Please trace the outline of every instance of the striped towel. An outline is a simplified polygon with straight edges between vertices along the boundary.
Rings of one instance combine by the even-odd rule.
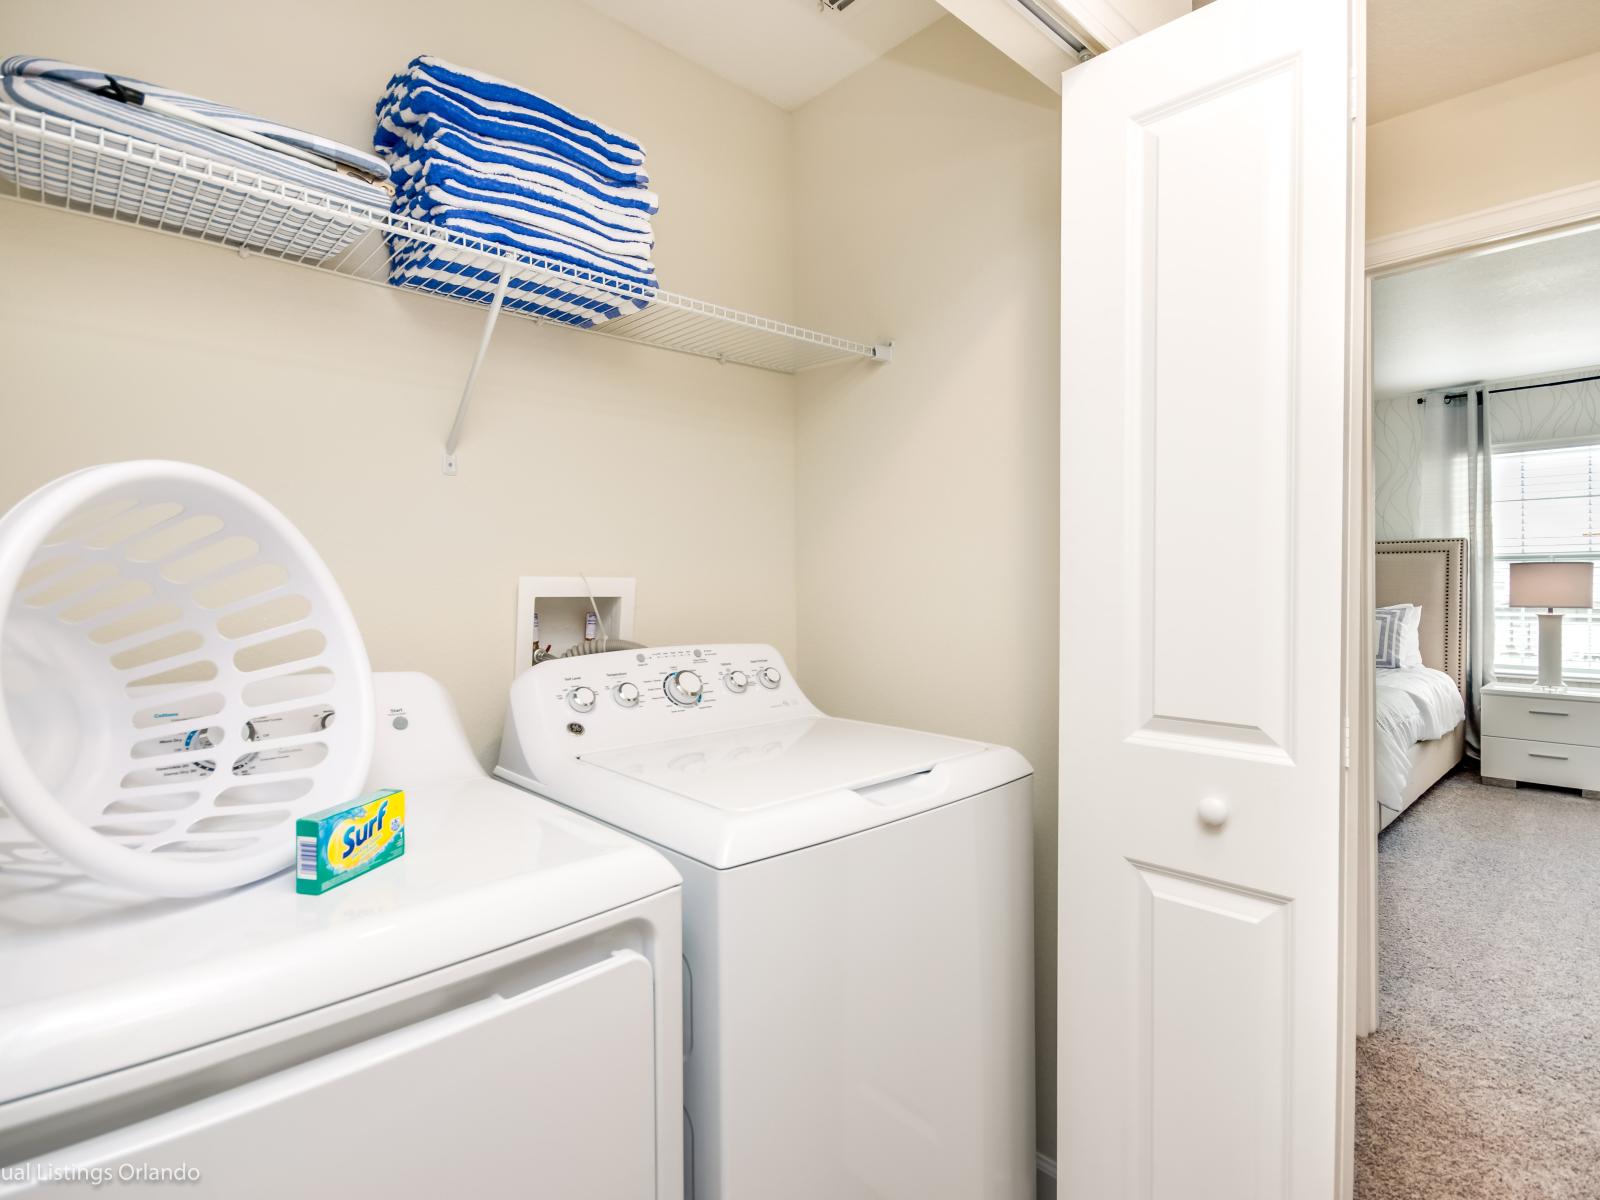
[[[529,227],[584,247],[598,255],[621,260],[620,266],[648,267],[653,240],[651,233],[617,228],[535,192],[524,190],[506,181],[471,175],[438,160],[427,161],[402,186],[404,211],[423,220],[439,212],[456,211],[480,212],[519,222]]]
[[[443,245],[395,236],[392,240],[390,283],[439,293],[485,305],[492,300],[504,264],[485,265],[484,258],[453,245]],[[520,269],[509,259],[513,267],[503,307],[579,328],[588,328],[643,306],[643,301],[621,301],[605,291],[585,287],[581,282],[558,279],[548,272]]]
[[[373,147],[387,162],[395,189],[394,210],[408,227],[390,234],[391,284],[434,291],[477,302],[489,302],[506,271],[506,307],[583,328],[647,307],[656,292],[651,218],[659,203],[647,188],[643,146],[629,137],[513,84],[422,55],[395,76],[378,105]]]
[[[416,125],[430,115],[458,129],[511,144],[539,148],[566,158],[611,183],[641,186],[648,184],[648,176],[642,167],[617,162],[608,154],[579,139],[569,138],[544,126],[479,113],[456,98],[426,84],[415,84],[403,81],[392,86],[378,110],[378,117],[390,116],[405,124]]]
[[[113,77],[105,72],[41,57],[18,55],[0,62],[0,74],[51,80],[89,90],[105,87],[115,80],[205,118],[292,147],[310,152],[346,168],[355,175],[375,182],[387,178],[388,170],[384,160],[371,153],[312,133],[276,123],[206,99],[122,75]]]
[[[425,215],[403,210],[402,215],[415,218],[438,230],[501,246],[550,264],[552,269],[608,291],[613,290],[629,296],[643,296],[656,290],[655,269],[648,263],[631,263],[596,253],[568,239],[542,232],[518,220],[478,211],[445,208]]]
[[[222,243],[317,262],[331,258],[366,233],[391,205],[388,187],[325,169],[165,115],[94,94],[75,85],[39,75],[0,72],[0,101],[38,116],[37,127],[66,134],[54,119],[101,131],[108,149],[127,149],[123,137],[157,145],[164,152],[159,158],[106,156],[82,150],[85,144],[17,135],[32,124],[20,116],[16,125],[0,124],[0,173],[27,190]],[[314,203],[288,203],[228,186],[227,178],[208,179],[190,171],[209,172],[220,164],[239,182],[272,194],[309,194]],[[39,61],[11,59],[4,66]],[[142,91],[151,85],[127,80]]]
[[[594,120],[575,113],[542,96],[485,73],[458,67],[434,56],[419,55],[410,62],[405,70],[392,78],[377,111],[381,117],[387,107],[404,104],[407,98],[424,91],[452,106],[453,124],[472,130],[478,122],[484,125],[480,132],[515,142],[526,140],[574,155],[592,156],[615,167],[629,169],[641,177],[624,180],[643,185],[644,149],[637,141]],[[533,141],[534,134],[551,141]]]
[[[561,192],[571,203],[613,222],[649,230],[648,217],[659,209],[657,194],[641,187],[615,185],[560,156],[531,147],[517,146],[463,132],[432,116],[408,126],[387,115],[379,120],[373,143],[394,169],[413,173],[421,162],[436,158],[446,160],[471,173],[503,179],[537,189]]]

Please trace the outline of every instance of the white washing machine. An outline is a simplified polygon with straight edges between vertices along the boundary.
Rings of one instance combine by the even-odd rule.
[[[498,774],[642,838],[663,851],[684,877],[687,1151],[691,1195],[698,1200],[992,1200],[1033,1196],[1035,1163],[1030,767],[1015,751],[942,736],[825,717],[804,697],[775,649],[757,644],[620,651],[543,663],[520,674],[512,689]]]
[[[0,1195],[102,1195],[138,1178],[227,1198],[427,1198],[461,1194],[672,1200],[682,1194],[680,880],[662,856],[604,826],[488,778],[473,756],[446,692],[425,675],[381,674],[375,678],[380,722],[371,784],[407,791],[407,850],[402,858],[320,896],[298,896],[288,873],[205,901],[143,901],[84,882],[0,871]]]

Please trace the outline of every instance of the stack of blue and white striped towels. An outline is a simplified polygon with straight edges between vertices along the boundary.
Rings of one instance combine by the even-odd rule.
[[[648,190],[644,149],[634,140],[513,84],[427,56],[419,56],[391,80],[378,106],[374,148],[389,164],[396,213],[449,233],[511,249],[550,268],[513,272],[504,305],[585,328],[647,306],[656,288],[651,217],[658,209],[657,195]],[[482,302],[491,300],[500,270],[459,246],[392,235],[390,283],[443,292]]]

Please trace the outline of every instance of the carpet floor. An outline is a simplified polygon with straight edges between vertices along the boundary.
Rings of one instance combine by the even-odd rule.
[[[1462,772],[1443,780],[1379,837],[1380,1030],[1358,1044],[1356,1200],[1594,1200],[1600,1196],[1600,803],[1560,791],[1490,788]]]

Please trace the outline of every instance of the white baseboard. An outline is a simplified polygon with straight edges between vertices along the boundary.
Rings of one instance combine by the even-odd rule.
[[[1056,1200],[1057,1196],[1056,1180],[1057,1168],[1055,1160],[1041,1152],[1036,1154],[1036,1192],[1037,1200]]]

